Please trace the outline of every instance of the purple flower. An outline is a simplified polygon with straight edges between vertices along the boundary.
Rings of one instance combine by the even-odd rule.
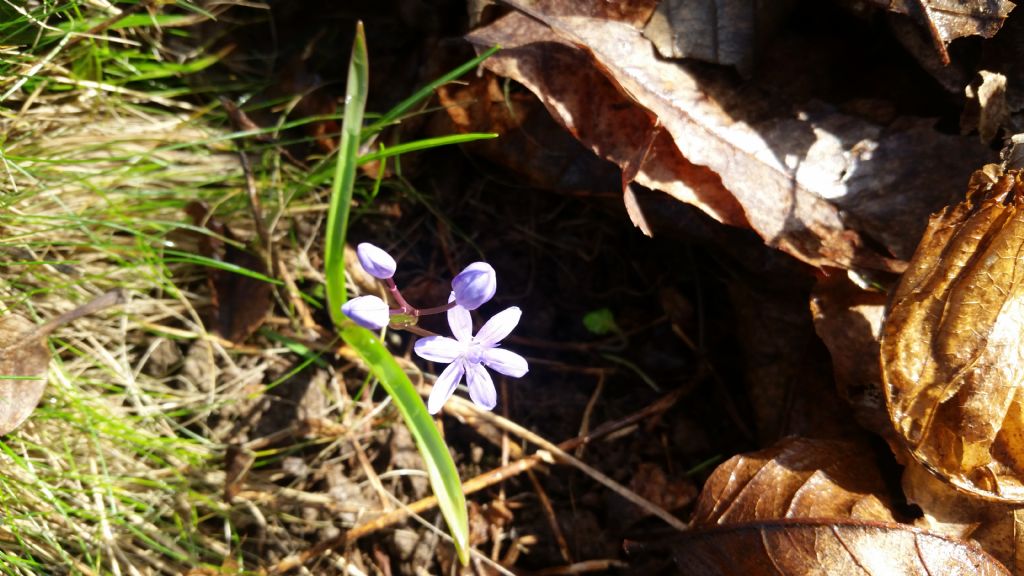
[[[446,313],[454,338],[431,336],[418,340],[414,347],[415,353],[426,360],[449,364],[437,378],[428,400],[428,412],[436,414],[451,395],[465,374],[471,399],[484,410],[492,410],[496,404],[496,390],[491,377],[485,366],[509,377],[520,377],[528,372],[528,363],[523,357],[515,353],[498,347],[499,343],[517,326],[522,312],[518,307],[510,307],[499,313],[486,322],[474,337],[472,333],[472,319],[468,310],[461,306],[455,306]]]
[[[395,260],[384,250],[372,244],[363,242],[359,244],[356,249],[358,258],[364,270],[371,275],[379,279],[386,279],[390,278],[394,275],[397,266]]]
[[[496,291],[496,274],[492,266],[484,262],[476,262],[469,265],[452,280],[452,286],[457,304],[467,310],[474,310],[491,299]]]
[[[388,325],[390,318],[389,306],[377,296],[367,295],[348,300],[342,307],[342,312],[361,326],[373,330],[379,330]]]

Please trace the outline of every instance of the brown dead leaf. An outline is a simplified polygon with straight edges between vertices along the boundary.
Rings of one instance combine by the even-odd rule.
[[[1024,379],[1024,267],[1019,263],[1024,246],[1024,187],[1021,171],[1004,172],[993,164],[974,174],[965,200],[935,215],[894,294],[882,336],[881,353],[885,392],[891,420],[907,448],[925,466],[961,490],[986,498],[1018,503],[1024,502],[1024,397],[1020,396]]]
[[[736,226],[746,226],[746,218],[740,205],[724,190],[718,177],[708,169],[693,164],[682,157],[669,134],[659,128],[649,112],[633,104],[593,63],[592,58],[572,46],[562,43],[558,36],[539,23],[519,14],[511,14],[488,27],[473,33],[469,39],[489,45],[495,43],[503,45],[503,51],[484,62],[485,67],[500,75],[514,78],[532,91],[565,128],[598,156],[625,168],[635,163],[639,151],[650,147],[641,167],[634,168],[636,183],[663,191],[680,200],[697,206],[717,220]]]
[[[83,305],[39,326],[16,314],[9,314],[0,318],[0,435],[6,435],[22,424],[35,409],[45,390],[48,368],[51,357],[46,339],[53,330],[65,324],[123,301],[123,294],[119,291],[112,291],[104,294]]]
[[[971,574],[977,576],[1009,576],[1009,572],[977,545],[926,532],[900,524],[876,522],[837,522],[825,520],[780,520],[772,522],[723,526],[686,533],[676,539],[672,546],[675,563],[687,576],[713,576],[768,574],[783,576],[847,576],[854,574],[869,576],[915,575],[946,576]]]
[[[739,343],[738,358],[741,364],[754,426],[759,439],[766,445],[785,435],[824,437],[840,437],[848,435],[857,427],[846,405],[836,391],[826,349],[817,337],[807,305],[810,284],[802,265],[786,278],[753,275],[740,281],[730,282],[727,287],[735,315],[736,335]],[[778,266],[777,271],[781,273],[786,269]]]
[[[207,268],[207,279],[210,289],[213,312],[213,331],[234,343],[241,343],[260,328],[273,306],[273,287],[268,283],[252,277],[216,268]],[[239,247],[233,241],[237,239],[228,226],[210,215],[208,207],[199,202],[190,202],[185,209],[196,225],[205,227],[229,241],[223,241],[212,235],[202,235],[199,240],[199,252],[203,256],[267,276],[267,269],[263,260],[247,250]]]
[[[961,118],[961,131],[967,132],[977,129],[981,142],[989,143],[998,135],[1000,128],[1006,124],[1010,116],[1010,110],[1006,99],[1007,81],[1006,76],[1000,73],[981,70],[978,79],[966,88],[967,103]]]
[[[884,127],[826,109],[796,110],[724,77],[719,78],[658,59],[649,41],[628,24],[588,18],[551,16],[531,11],[532,18],[513,12],[468,37],[481,45],[499,44],[507,48],[484,63],[487,68],[523,83],[543,101],[553,115],[597,154],[624,166],[651,138],[651,131],[663,126],[666,142],[656,142],[637,176],[637,182],[693,204],[724,223],[739,224],[745,221],[768,243],[812,264],[899,270],[902,264],[870,248],[863,235],[871,236],[898,257],[908,258],[928,214],[943,205],[957,181],[991,154],[977,143],[937,133],[926,120],[908,121]],[[937,167],[935,157],[947,159]]]
[[[798,518],[822,518],[894,521],[885,496],[885,486],[869,449],[862,443],[844,440],[828,440],[790,437],[765,450],[735,456],[717,467],[707,481],[698,499],[692,523],[696,526]]]
[[[840,396],[852,406],[856,419],[862,426],[894,443],[897,439],[890,423],[882,389],[882,379],[879,364],[879,345],[887,297],[885,293],[867,291],[858,287],[842,272],[833,270],[819,278],[813,290],[810,304],[816,332],[830,351],[836,384]]]
[[[639,27],[645,25],[661,2],[656,0],[526,0],[524,4],[541,13],[562,16],[580,16],[621,22]]]
[[[734,66],[745,75],[751,71],[757,53],[773,36],[779,25],[795,4],[794,0],[779,0],[771,2],[750,2],[746,0],[667,0],[660,3],[643,28],[643,34],[652,41],[661,56],[668,58],[692,58],[716,64]]]
[[[697,494],[697,490],[693,483],[685,478],[671,478],[659,465],[649,462],[642,462],[630,480],[630,489],[659,507],[669,511],[678,510],[686,506],[693,501]]]
[[[957,38],[974,35],[990,38],[996,34],[1015,5],[1007,0],[872,0],[872,2],[884,8],[914,17],[939,41],[945,46]]]
[[[609,192],[615,191],[619,176],[613,165],[595,156],[553,120],[533,94],[523,90],[506,93],[497,76],[485,71],[481,76],[467,79],[464,83],[446,85],[438,88],[437,93],[446,121],[436,120],[431,132],[440,136],[454,132],[491,132],[499,134],[500,138],[478,141],[466,147],[493,164],[514,172],[532,185],[551,190]]]
[[[974,539],[990,554],[1006,566],[1015,574],[1024,574],[1024,510],[1004,504],[980,499],[959,492],[929,472],[918,462],[911,460],[906,467],[902,479],[903,489],[908,502],[921,508],[923,516],[915,521],[915,525],[930,532],[960,539]]]

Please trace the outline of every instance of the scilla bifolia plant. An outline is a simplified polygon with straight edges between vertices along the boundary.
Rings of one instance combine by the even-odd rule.
[[[369,295],[353,298],[342,307],[343,312],[358,324],[372,330],[379,330],[389,325],[395,328],[408,328],[417,324],[418,317],[445,312],[454,338],[431,334],[416,341],[414,352],[423,359],[448,365],[438,377],[428,400],[428,412],[436,415],[465,376],[472,401],[485,410],[492,410],[496,403],[496,389],[487,368],[511,377],[521,377],[528,372],[528,363],[522,356],[497,346],[518,324],[521,314],[519,307],[510,307],[495,315],[474,335],[470,312],[490,300],[496,292],[496,273],[486,262],[474,262],[452,279],[452,291],[447,304],[424,309],[415,308],[405,300],[393,279],[397,263],[387,252],[369,243],[360,243],[356,250],[361,265],[369,274],[384,282],[397,307],[391,308],[380,297]]]
[[[455,338],[423,338],[417,348],[424,357],[451,364],[439,378],[429,402],[436,413],[465,375],[475,400],[493,406],[496,400],[492,383],[484,365],[507,374],[525,374],[527,366],[522,357],[497,349],[497,343],[514,328],[520,314],[515,308],[498,315],[472,337],[468,308],[475,308],[492,297],[496,286],[493,269],[485,264],[470,265],[453,285],[457,295],[450,304],[434,309],[418,310],[406,303],[391,280],[396,264],[384,251],[365,244],[360,253],[360,260],[372,275],[388,283],[397,306],[394,311],[378,298],[357,298],[348,303],[343,260],[349,210],[356,181],[356,166],[372,160],[386,161],[389,157],[412,151],[494,137],[494,134],[458,134],[404,143],[360,155],[360,150],[374,134],[401,119],[434,93],[435,88],[472,70],[497,49],[492,49],[428,84],[370,124],[363,125],[368,86],[368,60],[361,22],[357,27],[347,81],[342,125],[325,233],[324,262],[328,311],[341,338],[362,360],[372,376],[388,394],[413,437],[423,460],[430,483],[462,565],[468,564],[470,552],[467,506],[458,474],[449,451],[422,399],[392,354],[370,329],[379,330],[388,324],[414,326],[417,318],[425,313],[448,311]],[[347,542],[343,533],[335,544]]]

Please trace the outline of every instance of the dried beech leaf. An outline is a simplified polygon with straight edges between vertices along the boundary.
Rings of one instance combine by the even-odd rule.
[[[635,181],[693,204],[724,223],[748,223],[767,242],[815,265],[901,269],[901,265],[868,247],[861,233],[867,232],[899,257],[909,257],[926,215],[942,205],[949,196],[951,184],[992,155],[975,142],[936,133],[929,120],[909,121],[888,129],[832,111],[792,111],[791,105],[778,105],[727,80],[703,78],[676,63],[659,60],[649,41],[630,25],[590,18],[550,16],[531,11],[532,18],[514,12],[471,34],[469,40],[484,45],[499,44],[506,48],[484,64],[494,72],[517,79],[537,95],[555,118],[597,154],[624,167],[651,139],[652,130],[663,127]],[[938,165],[931,160],[937,156],[948,160]]]
[[[1010,569],[1015,574],[1024,574],[1024,510],[998,502],[987,501],[959,492],[929,472],[918,462],[911,460],[905,468],[902,482],[907,501],[921,508],[923,516],[915,521],[915,525],[932,533],[963,539],[972,539],[978,542],[982,548]]]
[[[723,576],[769,574],[781,576],[847,576],[851,575],[880,576],[911,575],[948,576],[969,574],[975,576],[1009,576],[1008,571],[976,545],[898,524],[875,522],[836,522],[824,520],[782,520],[750,524],[723,526],[686,533],[674,541],[673,552],[675,563],[687,576]]]
[[[524,4],[537,11],[542,13],[560,16],[581,16],[623,22],[639,27],[649,20],[661,0],[524,0]]]
[[[881,352],[884,387],[890,416],[898,434],[916,459],[961,490],[986,498],[1018,503],[1024,502],[1024,387],[1024,264],[1020,263],[1024,247],[1024,188],[1019,171],[1003,172],[991,164],[973,176],[965,200],[934,215],[909,266],[893,295],[882,338]]]
[[[894,521],[889,507],[884,501],[885,485],[868,449],[859,442],[790,437],[765,450],[736,456],[718,466],[707,481],[698,499],[692,522],[695,526],[718,524],[734,524],[753,521],[801,518],[823,518]]]
[[[889,419],[881,383],[882,379],[878,360],[880,353],[879,344],[887,297],[884,293],[862,290],[845,275],[834,272],[819,280],[814,288],[810,304],[816,332],[830,351],[837,389],[841,397],[853,407],[855,417],[860,424],[872,432],[882,436],[892,443],[898,444]]]
[[[50,353],[44,337],[34,332],[36,327],[31,321],[13,313],[0,318],[0,435],[7,434],[22,424],[35,409],[45,389]]]
[[[517,174],[532,185],[552,190],[588,190],[605,192],[614,190],[621,174],[611,164],[597,157],[553,120],[534,95],[525,91],[505,92],[502,87],[503,80],[491,73],[485,72],[462,83],[445,85],[437,89],[437,96],[446,116],[435,121],[430,133],[440,136],[457,132],[491,132],[499,134],[500,138],[478,141],[466,146],[467,150]]]
[[[668,58],[692,58],[716,64],[736,66],[743,74],[749,74],[758,49],[774,36],[775,31],[794,5],[793,0],[779,0],[771,2],[751,2],[747,0],[666,0],[661,2],[644,27],[643,33],[654,45],[662,56]]]
[[[225,270],[211,267],[206,269],[213,311],[212,328],[218,334],[234,343],[241,343],[262,326],[273,307],[273,285],[259,279]],[[233,242],[225,242],[212,235],[204,235],[199,238],[199,252],[203,256],[267,276],[267,269],[263,260],[248,250],[240,248]],[[208,206],[200,202],[193,201],[186,205],[185,211],[190,215],[197,226],[203,226],[230,241],[237,239],[228,226],[210,214]]]
[[[51,355],[45,339],[53,330],[65,324],[123,301],[123,295],[118,289],[101,295],[89,302],[39,326],[16,314],[9,314],[0,318],[0,435],[5,435],[18,427],[31,415],[45,391],[48,368]]]
[[[872,0],[875,4],[893,11],[914,16],[923,16],[923,23],[944,44],[948,44],[954,39],[977,34],[988,39],[996,34],[1015,5],[1007,0]],[[922,7],[924,14],[920,14]]]

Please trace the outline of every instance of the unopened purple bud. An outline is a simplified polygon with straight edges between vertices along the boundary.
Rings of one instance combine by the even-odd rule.
[[[363,242],[359,244],[356,249],[358,258],[364,270],[371,275],[379,279],[386,279],[390,278],[394,275],[397,266],[395,260],[384,250],[372,244]]]
[[[468,310],[474,310],[491,299],[496,291],[496,273],[490,265],[484,262],[476,262],[469,265],[452,280],[452,287],[455,294],[455,301],[462,307]]]
[[[390,318],[390,312],[387,304],[377,296],[368,295],[351,299],[342,306],[342,312],[361,326],[373,330],[379,330],[388,325]]]

